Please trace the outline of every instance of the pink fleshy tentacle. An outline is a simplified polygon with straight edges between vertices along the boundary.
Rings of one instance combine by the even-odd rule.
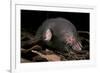
[[[75,37],[71,36],[69,37],[68,37],[66,41],[67,41],[67,43],[71,45],[73,50],[77,50],[78,51],[82,50],[82,46],[80,42],[81,41],[76,40]]]

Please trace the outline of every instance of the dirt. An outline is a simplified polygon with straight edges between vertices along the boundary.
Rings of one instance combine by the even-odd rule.
[[[26,32],[21,32],[21,63],[37,62],[42,62],[57,61],[62,61],[77,60],[89,60],[89,33],[85,31],[84,33],[84,31],[80,31],[78,32],[81,40],[82,42],[83,49],[82,47],[83,50],[82,51],[78,51],[70,50],[69,52],[65,53],[60,53],[56,51],[51,50],[50,48],[44,47],[44,45],[41,45],[39,44],[43,42],[34,43],[33,45],[32,41],[34,38],[34,34],[32,33],[27,32],[25,31]]]

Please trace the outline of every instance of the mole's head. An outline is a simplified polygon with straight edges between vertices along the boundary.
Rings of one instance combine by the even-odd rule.
[[[66,40],[66,45],[70,45],[73,50],[77,51],[81,51],[82,50],[82,46],[80,41],[78,37],[77,38],[73,36],[68,36],[70,37],[66,37],[65,42]]]

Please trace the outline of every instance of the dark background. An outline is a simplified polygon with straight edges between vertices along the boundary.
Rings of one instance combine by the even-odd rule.
[[[56,11],[58,12],[48,11],[42,11],[28,10],[21,10],[21,30],[23,30],[31,32],[36,32],[38,28],[45,20],[50,18],[61,17],[65,18],[71,22],[75,25],[77,30],[80,31],[89,31],[89,19],[90,21],[89,17],[89,13],[81,13],[77,12],[79,13],[75,12],[60,12]]]

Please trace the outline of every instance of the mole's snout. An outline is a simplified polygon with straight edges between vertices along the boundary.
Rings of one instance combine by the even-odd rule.
[[[75,43],[72,47],[73,50],[80,51],[82,50],[82,46],[80,42],[76,42],[78,43]]]
[[[67,43],[71,46],[73,50],[80,51],[82,50],[82,46],[80,42],[81,41],[79,41],[73,36],[69,36],[71,37],[68,37],[66,41],[67,41]]]

